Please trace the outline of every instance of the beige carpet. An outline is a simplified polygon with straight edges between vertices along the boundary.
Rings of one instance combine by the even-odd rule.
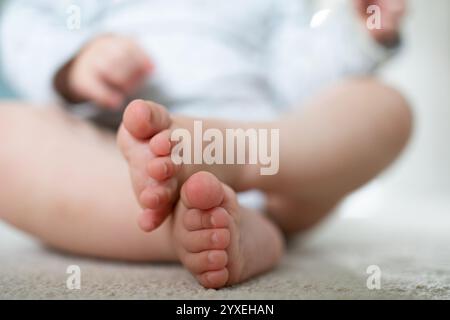
[[[347,219],[339,218],[329,222],[311,234],[293,241],[285,258],[275,271],[237,286],[217,291],[203,289],[179,265],[153,264],[130,264],[107,261],[99,261],[66,255],[43,248],[34,241],[0,223],[0,299],[77,299],[81,298],[96,299],[113,299],[117,298],[132,299],[251,299],[372,299],[450,299],[450,220],[435,219],[413,221],[404,218],[392,219]],[[74,264],[80,266],[82,271],[82,290],[71,291],[66,288],[66,267]],[[369,290],[366,285],[367,276],[366,270],[369,265],[377,265],[381,270],[381,290]]]

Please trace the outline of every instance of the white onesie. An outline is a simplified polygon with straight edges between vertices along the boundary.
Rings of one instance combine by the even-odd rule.
[[[56,71],[78,51],[86,41],[102,33],[117,33],[131,36],[143,47],[156,66],[156,70],[136,97],[154,100],[166,106],[172,111],[197,116],[208,116],[258,120],[267,120],[289,107],[301,105],[302,101],[326,85],[342,77],[369,73],[390,54],[371,39],[361,23],[357,23],[351,9],[346,7],[335,8],[323,25],[313,29],[309,25],[315,10],[311,0],[81,0],[64,1],[43,0],[13,0],[6,4],[3,13],[1,29],[1,56],[8,82],[23,99],[45,103],[59,98],[53,89],[52,81]],[[83,105],[72,109],[93,116],[100,112],[96,107]],[[74,29],[72,25],[76,12],[80,13],[80,29]]]

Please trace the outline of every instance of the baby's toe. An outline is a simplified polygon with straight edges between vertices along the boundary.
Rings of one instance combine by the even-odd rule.
[[[141,229],[145,232],[150,232],[158,228],[164,221],[171,211],[170,205],[166,207],[162,207],[158,209],[146,209],[139,215],[138,220],[138,224]]]
[[[189,271],[195,274],[201,274],[210,271],[220,270],[226,267],[228,260],[228,256],[225,250],[210,250],[197,253],[186,253],[182,263],[189,269]]]
[[[171,134],[170,130],[167,129],[162,131],[151,138],[149,144],[150,149],[152,153],[158,156],[166,156],[170,155],[172,147],[172,143],[170,139],[170,134]]]
[[[162,181],[174,176],[177,171],[177,166],[171,161],[170,157],[159,157],[151,160],[148,164],[147,171],[150,177],[158,181]]]
[[[177,183],[176,179],[169,179],[160,184],[152,185],[146,187],[141,193],[139,197],[139,202],[143,208],[156,209],[167,206],[173,203],[175,195],[177,188]]]
[[[124,127],[137,139],[148,139],[170,126],[171,120],[168,112],[164,107],[153,102],[141,100],[133,100],[127,107],[124,113],[123,120]]]
[[[203,229],[224,228],[228,227],[229,223],[230,216],[224,208],[218,207],[208,211],[204,211],[197,209],[191,209],[187,211],[184,215],[183,219],[184,227],[190,231],[194,231]]]
[[[198,281],[203,287],[215,289],[224,287],[226,285],[229,278],[229,273],[227,269],[223,268],[224,269],[213,271],[209,271],[202,274],[196,276],[196,277]]]
[[[196,208],[206,210],[220,206],[225,196],[224,188],[221,182],[212,174],[208,172],[198,172],[190,177],[184,184],[180,192],[181,200],[186,208]]]
[[[184,247],[186,251],[193,253],[197,253],[202,251],[215,249],[220,250],[226,249],[230,243],[230,231],[227,229],[206,229],[202,230],[187,232],[183,238],[182,242]]]

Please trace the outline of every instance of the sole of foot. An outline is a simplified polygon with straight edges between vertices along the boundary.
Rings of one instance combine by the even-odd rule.
[[[283,238],[278,228],[261,214],[239,206],[235,192],[229,187],[218,180],[213,174],[206,172],[200,172],[191,176],[183,185],[181,189],[181,198],[175,210],[175,215],[173,225],[173,232],[177,254],[183,264],[205,288],[220,288],[239,283],[273,268],[279,261],[284,250]]]

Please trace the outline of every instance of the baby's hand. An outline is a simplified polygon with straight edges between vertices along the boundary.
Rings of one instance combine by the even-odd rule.
[[[73,103],[78,103],[90,101],[102,107],[116,109],[122,105],[127,97],[135,92],[152,69],[152,65],[149,59],[143,50],[134,42],[130,39],[125,37],[113,35],[103,35],[88,43],[77,55],[58,72],[55,78],[55,87],[64,98]]]
[[[358,14],[365,22],[371,13],[367,13],[367,8],[371,5],[376,5],[380,8],[381,14],[381,29],[368,30],[374,39],[381,44],[389,47],[397,43],[399,39],[399,32],[400,24],[406,10],[406,4],[405,0],[353,0]]]

